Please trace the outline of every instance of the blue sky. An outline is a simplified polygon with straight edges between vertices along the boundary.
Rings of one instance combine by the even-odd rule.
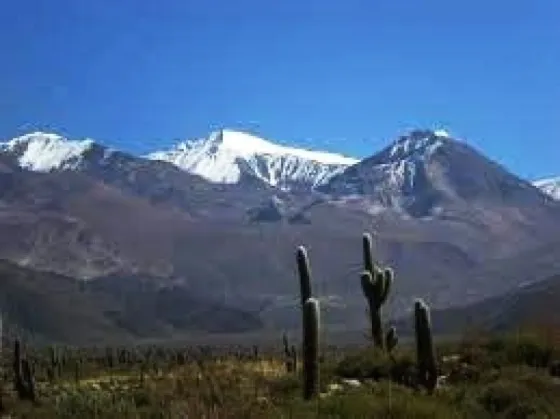
[[[360,157],[371,154],[411,127],[447,128],[521,175],[532,178],[560,173],[560,2],[553,0],[451,2],[447,0],[388,1],[220,0],[4,0],[0,14],[0,137],[5,138],[36,129],[54,131],[74,137],[90,137],[126,150],[141,152],[169,146],[175,139],[206,135],[210,130],[222,127],[245,129],[282,143],[330,150]]]

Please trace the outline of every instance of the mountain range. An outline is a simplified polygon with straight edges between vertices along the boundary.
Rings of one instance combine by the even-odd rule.
[[[0,257],[13,268],[51,275],[49,282],[70,278],[91,288],[103,283],[103,295],[123,294],[122,286],[143,278],[158,290],[170,290],[179,297],[166,301],[170,310],[198,301],[209,319],[216,319],[207,330],[221,330],[224,313],[235,312],[238,329],[295,327],[297,323],[297,282],[294,253],[300,243],[309,248],[315,291],[324,303],[325,321],[335,327],[363,327],[364,303],[359,284],[362,232],[374,232],[377,260],[394,267],[397,275],[391,315],[406,313],[414,296],[424,297],[436,308],[476,302],[552,276],[560,270],[560,206],[550,182],[523,180],[464,142],[442,131],[416,130],[403,135],[383,149],[364,159],[282,146],[246,133],[223,129],[203,139],[182,142],[170,150],[138,156],[110,148],[91,140],[70,140],[54,134],[33,133],[3,142],[0,148]],[[153,313],[155,294],[132,291],[137,310]],[[161,326],[171,335],[197,327],[199,320],[176,327]],[[14,324],[31,330],[19,315],[12,315]],[[112,334],[121,327],[107,319]],[[137,336],[159,335],[144,328]],[[168,315],[154,314],[155,322]]]
[[[231,130],[221,130],[212,133],[206,138],[183,141],[169,150],[154,151],[140,158],[170,163],[186,172],[200,176],[212,183],[233,184],[248,176],[257,178],[270,185],[282,190],[307,189],[315,189],[326,183],[335,175],[360,162],[359,159],[328,152],[314,151],[279,145],[250,134]],[[20,167],[39,172],[50,172],[55,170],[72,169],[77,170],[92,156],[96,156],[100,165],[104,161],[108,162],[113,154],[125,154],[96,143],[92,139],[78,140],[70,140],[56,134],[35,132],[0,143],[0,150],[5,154],[16,156]],[[436,149],[449,137],[448,133],[442,130],[433,131],[432,144],[430,140],[429,131],[418,130],[402,137],[384,152],[390,154],[394,160],[392,169],[384,166],[383,170],[392,170],[395,176],[400,176],[402,182],[411,181],[411,174],[414,174],[414,155],[419,156],[423,149]],[[534,185],[556,199],[560,199],[560,177],[540,179],[533,181]],[[403,160],[403,154],[408,154],[412,157]],[[395,164],[403,164],[398,169]]]

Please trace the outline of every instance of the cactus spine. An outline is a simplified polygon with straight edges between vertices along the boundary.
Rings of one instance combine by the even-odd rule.
[[[383,350],[388,342],[392,344],[390,349],[387,347],[389,351],[393,349],[396,344],[396,330],[390,331],[385,337],[383,332],[381,308],[386,303],[394,278],[394,274],[391,268],[387,268],[383,270],[374,264],[372,252],[372,236],[366,232],[363,236],[363,246],[364,270],[361,276],[361,282],[362,290],[367,301],[370,319],[371,335],[375,347]],[[393,334],[390,337],[389,333]]]
[[[314,398],[319,394],[319,332],[320,324],[319,301],[312,297],[305,301],[303,308],[303,370],[304,392],[303,396],[306,401]]]
[[[437,366],[436,362],[432,336],[431,322],[429,308],[423,300],[417,299],[414,306],[415,320],[416,354],[417,354],[418,380],[419,384],[426,388],[431,393],[435,389],[437,382]]]

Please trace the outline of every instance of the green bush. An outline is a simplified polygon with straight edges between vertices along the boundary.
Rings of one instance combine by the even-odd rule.
[[[357,354],[351,355],[339,362],[335,369],[335,374],[341,377],[347,378],[364,379],[372,379],[377,381],[383,378],[388,378],[390,370],[390,359],[382,351],[375,349],[367,349]]]
[[[506,381],[499,381],[494,383],[490,384],[483,388],[482,393],[478,398],[479,403],[491,414],[500,414],[511,408],[516,406],[525,399],[530,398],[525,388],[518,383]]]
[[[348,356],[338,363],[334,370],[334,374],[339,377],[363,380],[373,380],[375,381],[388,380],[407,386],[412,387],[416,385],[416,369],[415,360],[412,354],[403,350],[397,351],[391,356],[376,349],[368,349],[356,354]]]
[[[507,346],[506,351],[508,355],[508,360],[513,364],[522,364],[538,368],[547,368],[552,358],[554,351],[552,347],[533,338],[523,337],[518,340],[513,341]]]

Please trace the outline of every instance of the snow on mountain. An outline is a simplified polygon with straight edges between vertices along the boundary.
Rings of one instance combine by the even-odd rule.
[[[440,216],[447,211],[466,210],[476,205],[491,209],[509,207],[525,206],[538,208],[542,200],[542,195],[538,194],[530,184],[516,176],[463,141],[452,138],[438,131],[418,130],[406,134],[378,153],[350,167],[317,189],[326,193],[340,201],[352,196],[363,196],[369,203],[416,217],[427,217]]]
[[[432,132],[416,131],[407,136],[404,136],[399,139],[390,147],[380,154],[380,163],[377,168],[388,176],[390,186],[394,189],[410,190],[414,187],[419,168],[427,162],[431,157],[444,143],[445,139],[449,138],[447,133],[440,131]]]
[[[441,129],[433,131],[435,136],[442,138],[451,138],[451,135],[445,130]]]
[[[443,198],[449,201],[460,199],[465,202],[484,201],[488,202],[493,201],[502,203],[507,201],[511,204],[538,200],[533,187],[525,180],[518,177],[465,142],[452,137],[445,131],[416,130],[400,138],[391,145],[372,157],[364,161],[348,170],[363,166],[372,172],[369,177],[375,193],[386,197],[390,196],[393,201],[417,200],[421,196],[426,196],[428,202],[434,202]],[[533,184],[554,197],[560,199],[560,178],[539,180]]]
[[[332,153],[306,150],[276,144],[247,133],[228,130],[221,130],[211,134],[208,138],[188,141],[181,143],[171,150],[152,153],[146,157],[155,160],[162,160],[174,164],[182,169],[201,176],[212,182],[221,183],[237,183],[243,175],[253,175],[271,185],[286,189],[296,186],[307,186],[314,187],[324,183],[334,175],[341,172],[347,167],[358,162],[359,160]]]
[[[4,143],[0,144],[0,151],[6,153],[15,155],[21,167],[31,170],[41,172],[47,172],[59,169],[75,169],[80,163],[84,154],[93,147],[95,143],[91,140],[69,140],[56,134],[49,133],[35,132],[18,137]]]
[[[222,130],[211,134],[207,139],[189,140],[179,144],[171,150],[154,152],[144,157],[150,160],[168,162],[187,172],[198,175],[214,183],[236,183],[246,176],[257,178],[271,185],[282,189],[309,188],[323,183],[358,160],[333,153],[306,150],[273,143],[250,134],[228,130]],[[53,133],[33,132],[0,144],[0,152],[11,156],[16,159],[22,168],[40,172],[49,172],[55,170],[80,170],[91,164],[104,165],[115,150],[104,147],[91,140],[72,140]]]
[[[365,159],[331,179],[321,190],[339,195],[374,194],[382,201],[390,201],[395,205],[399,205],[395,200],[399,201],[408,195],[412,194],[425,182],[426,168],[434,154],[445,144],[454,141],[446,133],[439,131],[422,131],[418,130],[401,137],[383,150],[369,158]]]
[[[555,178],[551,178],[541,179],[533,182],[534,186],[540,189],[547,194],[551,196],[555,199],[560,200],[560,176]]]

